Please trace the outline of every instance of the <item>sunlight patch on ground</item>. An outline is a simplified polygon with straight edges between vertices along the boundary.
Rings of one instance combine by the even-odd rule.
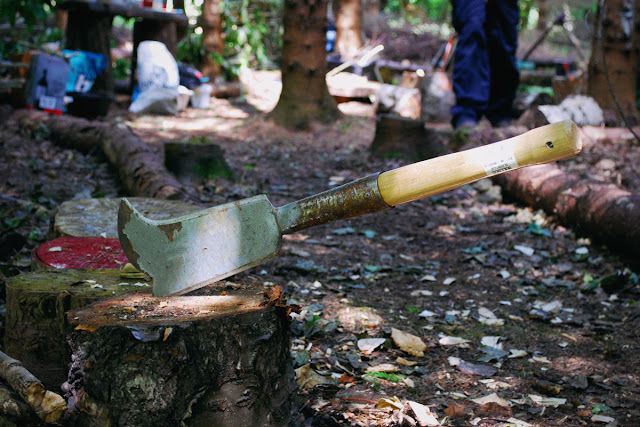
[[[246,70],[241,73],[239,77],[246,93],[246,98],[247,102],[262,112],[267,112],[273,110],[279,99],[280,93],[282,88],[281,75],[280,71],[266,71]]]

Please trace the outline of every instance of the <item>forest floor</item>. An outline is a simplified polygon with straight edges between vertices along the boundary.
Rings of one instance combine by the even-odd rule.
[[[293,321],[292,356],[298,372],[300,411],[297,420],[307,425],[415,425],[416,419],[430,412],[443,425],[640,425],[640,292],[637,262],[558,224],[553,217],[513,202],[483,199],[473,184],[381,213],[312,228],[286,236],[278,259],[235,276],[238,281],[284,285],[291,291],[290,303],[301,307]],[[188,109],[176,117],[131,115],[119,104],[105,120],[127,124],[150,145],[172,140],[214,142],[224,150],[225,159],[235,173],[235,180],[215,178],[196,188],[203,207],[266,193],[276,207],[366,175],[407,164],[402,160],[373,158],[369,150],[375,131],[375,115],[370,105],[356,103],[340,104],[344,116],[334,125],[317,125],[309,132],[291,132],[273,125],[266,116],[279,97],[276,73],[247,75],[243,83],[252,90],[239,100],[213,99],[209,110]],[[0,233],[0,269],[6,277],[29,270],[32,249],[46,240],[50,212],[62,202],[79,197],[124,197],[113,169],[98,154],[86,155],[56,146],[46,139],[46,132],[26,135],[9,119],[0,128]],[[640,147],[631,139],[586,144],[583,154],[557,165],[587,177],[614,182],[635,192],[640,187],[636,167],[640,162]],[[427,345],[423,353],[408,350],[391,337],[395,329],[418,337]]]

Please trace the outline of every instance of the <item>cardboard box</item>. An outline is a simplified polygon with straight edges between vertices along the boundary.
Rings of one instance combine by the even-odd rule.
[[[25,101],[28,108],[38,108],[54,114],[62,114],[64,107],[65,90],[67,83],[70,68],[68,63],[64,59],[54,56],[43,54],[36,54],[31,57],[29,76],[26,87],[25,94]]]

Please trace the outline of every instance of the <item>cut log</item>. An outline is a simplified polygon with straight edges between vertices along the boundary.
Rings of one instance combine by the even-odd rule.
[[[452,88],[451,76],[445,72],[439,71],[434,71],[429,73],[421,80],[420,87],[420,102],[421,106],[420,117],[426,123],[450,123],[451,119],[450,109],[455,103],[455,95]]]
[[[71,361],[66,338],[68,327],[65,316],[66,311],[82,307],[104,298],[138,289],[149,289],[149,283],[139,279],[123,277],[128,274],[115,270],[49,270],[23,274],[7,278],[6,285],[6,303],[7,307],[5,341],[5,352],[12,357],[21,361],[49,390],[58,391],[67,377],[68,365]]]
[[[377,114],[385,114],[389,113],[416,120],[420,119],[421,109],[421,98],[420,89],[416,88],[406,88],[394,85],[387,84],[383,84],[375,95],[375,109]]]
[[[374,156],[381,158],[388,158],[397,157],[412,161],[417,161],[432,158],[446,153],[448,135],[444,131],[433,128],[425,128],[423,121],[383,114],[377,117],[375,135],[371,147],[371,151]]]
[[[64,237],[64,236],[118,238],[117,227],[117,214],[121,198],[103,198],[97,199],[85,198],[63,202],[53,215],[50,224],[50,232],[51,238]],[[194,212],[202,208],[193,205],[178,201],[136,197],[129,197],[128,199],[135,208],[151,219],[159,220],[172,218]]]
[[[21,362],[10,357],[4,353],[0,351],[0,375],[23,400],[34,410],[38,417],[47,423],[52,423],[58,420],[67,408],[65,400],[59,395],[46,389],[43,383],[24,367]]]
[[[69,321],[76,327],[68,338],[74,357],[69,374],[69,398],[75,409],[73,416],[77,425],[127,425],[146,426],[169,425],[204,426],[260,426],[287,425],[294,410],[293,395],[295,385],[289,348],[289,322],[286,308],[281,306],[281,292],[278,286],[267,288],[231,282],[224,282],[207,288],[204,293],[197,296],[157,298],[148,293],[117,297],[68,313]]]
[[[492,177],[503,189],[503,193],[534,207],[556,216],[560,222],[581,232],[608,246],[637,256],[640,251],[640,196],[611,184],[592,180],[583,180],[576,176],[564,172],[554,165],[539,165],[510,172]]]
[[[108,123],[93,121],[75,117],[50,115],[43,112],[28,110],[18,110],[12,116],[23,129],[32,130],[46,128],[53,142],[67,148],[72,148],[85,153],[100,149],[112,165],[117,169],[121,183],[127,194],[134,196],[152,197],[161,199],[188,200],[195,200],[189,189],[183,186],[164,166],[161,151],[146,144],[126,126],[113,126]]]

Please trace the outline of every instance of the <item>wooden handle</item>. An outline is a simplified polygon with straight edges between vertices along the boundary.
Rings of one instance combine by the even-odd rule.
[[[378,179],[379,191],[384,201],[390,206],[394,206],[444,192],[496,174],[531,165],[547,163],[575,156],[583,149],[578,127],[572,122],[568,120],[537,128],[515,137],[488,145],[431,159],[382,173]]]

